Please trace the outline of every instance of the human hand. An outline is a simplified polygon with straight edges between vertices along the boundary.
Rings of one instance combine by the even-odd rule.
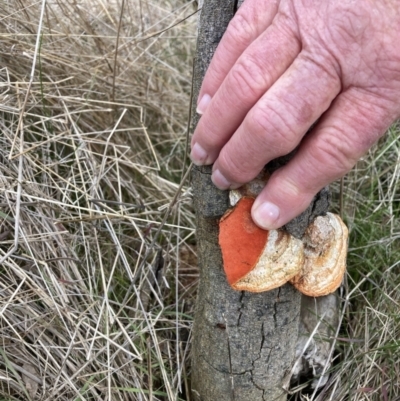
[[[264,229],[277,229],[306,209],[314,196],[321,188],[348,172],[362,155],[379,139],[394,120],[400,117],[400,2],[393,0],[332,0],[328,1],[308,0],[246,0],[235,15],[219,45],[205,77],[199,96],[198,111],[203,114],[193,136],[191,158],[198,165],[214,164],[212,180],[219,189],[234,189],[253,179],[269,161],[299,148],[289,163],[272,174],[266,186],[253,205],[252,214],[254,221]],[[305,137],[306,131],[318,120],[314,128]]]

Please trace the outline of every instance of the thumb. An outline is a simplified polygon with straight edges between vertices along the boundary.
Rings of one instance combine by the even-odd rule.
[[[346,174],[379,138],[397,117],[395,108],[391,105],[385,104],[385,101],[379,102],[375,96],[370,98],[354,89],[350,89],[338,97],[329,110],[317,125],[303,141],[293,159],[286,165],[272,174],[267,184],[254,203],[252,210],[252,215],[254,222],[262,228],[270,230],[279,228],[284,225],[304,211],[318,192],[327,185]]]

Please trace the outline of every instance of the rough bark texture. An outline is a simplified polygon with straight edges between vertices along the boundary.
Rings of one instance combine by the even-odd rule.
[[[298,334],[301,298],[299,293],[289,284],[278,289],[260,294],[233,291],[228,285],[223,270],[221,253],[218,243],[218,220],[228,208],[228,192],[216,189],[211,183],[211,167],[194,168],[192,182],[198,227],[197,234],[199,261],[201,273],[193,336],[192,371],[192,398],[197,401],[227,401],[286,400],[286,395],[282,387],[283,380],[292,367]],[[216,48],[230,20],[239,4],[237,0],[205,0],[201,13],[198,44],[194,81],[194,103],[196,101],[203,77]],[[317,196],[313,203],[303,215],[286,226],[288,231],[297,236],[301,236],[311,219],[316,215],[326,212],[328,204],[327,191]],[[193,116],[193,129],[198,121],[198,115]]]

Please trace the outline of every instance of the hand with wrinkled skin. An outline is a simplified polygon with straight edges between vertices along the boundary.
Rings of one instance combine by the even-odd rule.
[[[236,188],[256,177],[266,163],[297,148],[297,152],[291,161],[272,175],[267,185],[255,202],[252,211],[253,220],[264,229],[277,229],[306,209],[313,197],[321,188],[342,176],[351,169],[359,158],[379,139],[394,120],[400,117],[400,2],[395,0],[329,0],[246,0],[234,17],[219,45],[205,77],[199,96],[198,111],[203,114],[192,139],[192,160],[199,165],[214,164],[212,179],[215,185],[221,189]],[[305,133],[318,118],[317,124],[305,138]]]

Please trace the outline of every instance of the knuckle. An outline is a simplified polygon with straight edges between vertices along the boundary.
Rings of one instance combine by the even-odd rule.
[[[284,195],[281,195],[287,199],[294,199],[296,200],[300,198],[304,195],[304,189],[300,188],[300,186],[288,176],[282,172],[279,171],[272,175],[270,180],[272,185],[277,188],[279,188],[279,191]]]
[[[261,95],[261,91],[269,86],[266,79],[266,73],[258,60],[251,56],[247,56],[245,57],[241,57],[233,68],[231,72],[232,87],[234,87],[237,92],[240,91],[239,96],[244,97],[252,96],[257,98]]]
[[[306,49],[299,55],[298,60],[299,62],[303,63],[305,69],[307,69],[312,72],[314,76],[324,80],[324,82],[329,84],[334,87],[341,85],[340,77],[341,73],[340,65],[337,58],[329,47],[323,49],[316,54],[312,51],[310,49]]]
[[[207,86],[208,89],[209,87],[213,90],[215,85],[217,85],[214,83],[219,83],[223,81],[224,77],[228,74],[225,68],[222,63],[216,62],[212,59],[210,66],[211,67],[207,70],[205,78],[203,84],[202,89]]]
[[[221,151],[218,160],[218,164],[226,177],[237,183],[244,183],[249,181],[254,178],[252,173],[253,169],[250,163],[245,161],[247,160],[242,157],[235,157],[235,154],[228,152],[225,149]]]
[[[222,141],[221,137],[216,130],[215,124],[213,124],[212,120],[205,118],[201,118],[196,131],[197,136],[196,138],[198,141],[201,140],[202,145],[207,151],[218,149],[221,145],[221,141]]]
[[[268,106],[258,108],[249,114],[249,123],[252,128],[253,132],[258,134],[266,142],[264,146],[268,146],[280,151],[279,153],[283,154],[292,149],[294,145],[296,136],[296,132],[288,120],[282,113]]]
[[[254,25],[248,18],[245,14],[239,11],[230,22],[226,34],[231,41],[231,43],[242,45],[248,45],[252,40],[256,34],[255,30]]]
[[[319,165],[323,165],[337,172],[339,176],[351,169],[357,160],[352,154],[352,149],[353,147],[348,136],[340,133],[335,132],[334,134],[327,135],[318,139],[315,144],[314,158],[316,159]]]

